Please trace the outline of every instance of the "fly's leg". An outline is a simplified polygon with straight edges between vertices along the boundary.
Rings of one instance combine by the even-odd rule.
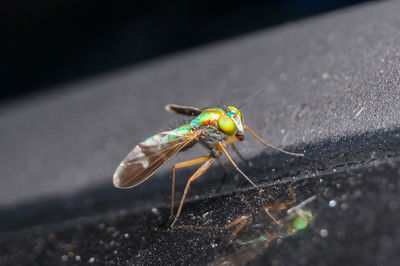
[[[289,186],[289,190],[292,197],[292,199],[285,202],[280,203],[268,206],[264,206],[261,208],[271,220],[275,223],[279,225],[281,223],[271,214],[271,210],[272,212],[281,210],[288,209],[288,207],[296,203],[296,195],[292,187],[293,186]]]
[[[224,153],[227,157],[231,163],[240,174],[247,179],[249,183],[250,183],[256,188],[260,191],[260,190],[256,184],[242,171],[232,159],[231,157],[226,150],[223,144],[222,144],[220,140],[218,143],[218,149],[224,152]]]
[[[265,146],[269,148],[274,149],[283,153],[288,154],[294,156],[300,157],[304,157],[304,154],[302,153],[294,153],[286,151],[271,145],[266,143],[262,138],[258,136],[255,132],[246,125],[243,125],[244,129],[248,130],[253,136]]]
[[[207,156],[204,156],[191,160],[175,164],[172,168],[171,188],[171,216],[172,218],[174,213],[175,191],[175,170],[181,168],[183,168],[198,164],[202,163],[210,159],[212,157]]]
[[[217,161],[221,167],[225,170],[225,172],[220,184],[216,190],[216,192],[219,192],[224,183],[225,183],[226,179],[226,178],[229,174],[228,168],[227,168],[219,158],[217,158]],[[230,136],[224,141],[224,145],[226,146],[230,144],[234,145],[233,144],[233,143],[236,138],[235,136]]]
[[[249,166],[251,166],[250,162],[241,155],[240,152],[239,152],[234,144],[234,142],[237,138],[236,136],[232,136],[230,137],[226,140],[225,141],[224,145],[226,146],[231,145],[233,151],[237,154],[239,158],[243,161]]]
[[[245,214],[247,215],[242,215],[236,218],[232,221],[225,225],[221,226],[204,226],[190,225],[178,226],[178,228],[190,230],[231,230],[233,227],[232,235],[231,233],[230,239],[233,239],[243,228],[252,218],[251,214]]]
[[[198,169],[189,179],[185,187],[185,189],[181,200],[175,217],[171,225],[171,228],[173,228],[179,217],[182,209],[185,198],[191,183],[203,174],[210,168],[213,163],[215,159],[211,157],[203,156],[205,157],[200,157],[198,162],[196,163],[200,163],[201,161],[205,161]],[[188,166],[190,165],[197,164],[192,162],[196,160],[193,160],[190,164],[185,166]]]

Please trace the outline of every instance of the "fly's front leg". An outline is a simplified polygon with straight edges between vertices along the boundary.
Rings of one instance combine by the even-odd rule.
[[[198,164],[202,163],[210,159],[212,157],[207,156],[204,156],[191,160],[175,164],[172,168],[171,188],[171,217],[173,217],[174,206],[175,194],[175,170],[181,168],[183,168]]]
[[[238,138],[235,135],[234,136],[230,136],[229,138],[225,140],[224,145],[225,146],[231,145],[231,146],[233,150],[238,156],[241,160],[245,162],[248,166],[251,166],[249,161],[242,156],[239,152],[234,144],[234,141]]]
[[[256,188],[260,191],[260,190],[256,184],[240,169],[232,159],[230,155],[229,155],[221,141],[219,141],[218,144],[218,149],[224,153],[235,168],[240,174],[244,177]]]
[[[177,213],[171,225],[171,228],[173,228],[179,217],[182,209],[183,205],[185,199],[189,188],[191,183],[203,174],[210,168],[213,163],[215,159],[214,158],[205,156],[206,157],[201,157],[198,159],[203,158],[203,160],[206,160],[198,169],[189,179],[185,187],[185,189],[177,211]],[[192,165],[194,164],[189,164]],[[207,157],[207,161],[206,159]]]

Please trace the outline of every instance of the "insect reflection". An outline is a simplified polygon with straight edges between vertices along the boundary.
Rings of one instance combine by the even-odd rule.
[[[238,246],[234,252],[226,255],[212,262],[208,265],[243,265],[255,258],[259,255],[269,246],[272,241],[289,237],[299,231],[306,229],[313,217],[312,211],[304,207],[317,198],[315,195],[303,201],[294,207],[289,207],[296,202],[296,196],[291,188],[292,199],[286,202],[270,205],[263,206],[257,209],[253,208],[242,196],[242,201],[246,204],[250,212],[239,216],[228,224],[221,226],[203,226],[191,225],[179,226],[179,228],[189,230],[215,230],[230,233],[229,239]],[[258,214],[264,214],[264,222],[261,224],[255,222],[255,219]],[[286,214],[280,219],[275,218],[277,214],[286,209]]]
[[[159,133],[136,145],[133,149],[120,164],[115,171],[113,178],[114,185],[119,188],[128,188],[136,186],[143,182],[153,174],[165,163],[178,152],[186,150],[199,143],[209,151],[209,155],[178,163],[172,167],[171,193],[171,217],[174,217],[171,228],[175,225],[181,213],[184,201],[191,183],[207,171],[216,159],[222,166],[222,162],[218,158],[224,153],[237,171],[244,177],[255,187],[258,187],[248,176],[241,171],[228,153],[225,147],[230,145],[239,156],[242,157],[237,151],[234,145],[235,140],[244,141],[244,130],[248,131],[259,141],[265,146],[293,156],[303,157],[305,155],[298,153],[291,153],[270,145],[261,139],[254,131],[244,124],[243,116],[239,109],[233,106],[229,106],[225,109],[215,108],[200,109],[195,107],[170,104],[166,106],[166,110],[174,113],[186,115],[195,116],[195,118],[188,124],[183,125],[172,130]],[[174,218],[175,184],[175,170],[191,166],[201,164],[201,165],[193,175],[188,179],[177,211]]]

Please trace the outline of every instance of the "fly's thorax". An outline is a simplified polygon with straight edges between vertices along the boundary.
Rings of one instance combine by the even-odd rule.
[[[225,135],[219,131],[214,131],[216,132],[206,132],[200,136],[199,141],[201,145],[207,149],[212,157],[218,157],[222,154],[218,147],[218,142],[225,140],[226,136],[227,135]]]
[[[226,136],[222,133],[219,131],[208,131],[210,132],[206,132],[200,136],[200,142],[205,146],[210,149],[211,148],[217,147],[219,141],[225,140]]]
[[[218,121],[221,116],[226,114],[223,110],[218,108],[211,108],[204,111],[194,119],[191,122],[191,127],[195,130],[201,130],[202,132],[199,138],[199,142],[207,149],[211,151],[212,150],[217,149],[218,141],[224,140],[225,136],[220,130],[218,125]]]
[[[214,145],[218,141],[223,139],[227,136],[236,136],[238,140],[243,140],[243,117],[241,113],[238,108],[232,106],[228,106],[225,111],[221,109],[217,108],[212,108],[204,110],[199,116],[192,120],[190,125],[193,129],[198,130],[204,130],[205,133],[202,140],[203,143],[207,143],[207,145]]]
[[[219,130],[218,125],[218,121],[221,116],[225,114],[223,110],[218,108],[209,108],[211,109],[207,109],[201,113],[201,114],[191,121],[190,125],[191,127],[199,130],[214,131]]]

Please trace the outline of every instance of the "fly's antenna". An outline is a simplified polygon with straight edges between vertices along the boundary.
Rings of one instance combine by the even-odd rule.
[[[283,150],[279,148],[266,143],[262,138],[258,136],[255,132],[246,125],[243,125],[244,129],[246,129],[258,140],[267,147],[273,149],[274,149],[283,153],[294,156],[300,157],[304,157],[304,154],[302,153],[294,153]]]
[[[238,107],[240,109],[247,104],[250,100],[252,98],[261,92],[265,89],[265,86],[261,86],[263,87],[258,88],[255,92],[248,96]]]

